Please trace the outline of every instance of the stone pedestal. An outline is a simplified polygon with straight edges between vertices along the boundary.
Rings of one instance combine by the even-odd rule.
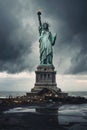
[[[56,74],[55,67],[52,65],[46,66],[48,65],[40,65],[39,67],[38,65],[36,72],[35,70],[36,76],[36,80],[34,88],[30,91],[33,92],[37,92],[43,89],[43,88],[47,88],[53,90],[57,91],[55,92],[59,91],[59,88],[57,88],[56,79]]]

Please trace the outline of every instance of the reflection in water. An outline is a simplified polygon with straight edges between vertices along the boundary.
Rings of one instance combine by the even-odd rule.
[[[59,110],[59,123],[62,124],[72,123],[77,122],[78,123],[83,122],[87,122],[87,104],[82,104],[80,105],[63,105]]]
[[[58,109],[51,109],[39,107],[37,105],[36,109],[35,106],[30,107],[21,107],[10,109],[9,110],[4,112],[4,115],[6,116],[6,120],[8,117],[8,120],[9,124],[14,122],[14,129],[18,124],[18,127],[22,130],[26,129],[35,130],[66,130],[87,130],[87,104],[82,104],[84,105],[64,105]],[[23,129],[23,126],[25,126],[25,128]],[[12,116],[7,116],[10,115]],[[15,119],[15,123],[14,121]],[[12,130],[14,130],[13,128]]]
[[[20,113],[25,112],[23,113],[30,112],[34,112],[32,113],[36,112],[36,109],[31,107],[32,108],[28,107],[30,108],[26,107],[16,107],[18,108],[9,109],[9,110],[4,112],[4,114],[9,113]]]
[[[42,121],[45,122],[45,126],[47,123],[48,126],[53,127],[57,127],[57,129],[59,125],[58,116],[58,108],[52,108],[54,107],[50,108],[43,108],[39,107],[41,108],[36,108],[36,112],[38,112],[38,113],[43,115],[44,119],[43,117],[44,120]]]

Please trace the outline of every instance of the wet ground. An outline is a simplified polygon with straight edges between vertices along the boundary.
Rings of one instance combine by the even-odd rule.
[[[83,104],[79,105],[65,105],[61,106],[57,112],[45,113],[41,113],[37,112],[35,108],[38,108],[38,106],[34,106],[18,107],[7,110],[1,113],[0,118],[0,130],[87,130],[87,104]]]

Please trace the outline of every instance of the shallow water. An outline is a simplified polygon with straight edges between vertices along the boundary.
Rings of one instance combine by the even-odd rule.
[[[87,104],[82,104],[80,105],[64,105],[59,108],[58,113],[54,113],[58,119],[58,123],[61,124],[65,125],[71,123],[77,122],[78,123],[84,123],[82,122],[86,123],[87,121]],[[35,106],[30,106],[28,107],[19,107],[11,109],[9,109],[9,110],[4,112],[4,114],[11,113],[32,113],[35,114],[33,113],[37,114],[38,117],[40,115],[38,114],[42,114],[44,113],[40,113],[36,112],[36,111]],[[38,107],[39,106],[36,107],[37,109]],[[53,116],[53,111],[52,114]],[[51,113],[50,114],[51,116]]]
[[[30,108],[20,107],[16,107],[18,108],[9,109],[9,110],[4,112],[4,114],[11,113],[18,113],[25,112],[23,113],[28,112],[34,112],[32,113],[36,112],[35,108]]]

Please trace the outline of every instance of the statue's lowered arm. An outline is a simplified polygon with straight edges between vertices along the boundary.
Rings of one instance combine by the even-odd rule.
[[[50,31],[50,38],[52,46],[54,45],[56,40],[57,34],[55,32],[53,35]]]
[[[56,40],[57,34],[55,34],[57,33],[53,34],[52,39],[52,45],[54,45]]]

